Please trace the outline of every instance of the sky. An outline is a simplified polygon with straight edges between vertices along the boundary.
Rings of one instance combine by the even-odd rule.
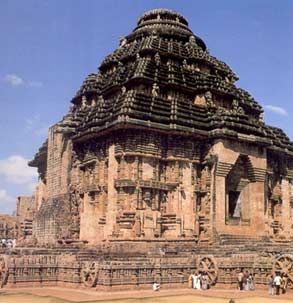
[[[20,195],[30,195],[37,181],[36,169],[27,166],[27,161],[32,158],[46,138],[48,127],[59,121],[69,108],[70,101],[87,75],[96,71],[103,58],[119,46],[119,38],[130,33],[136,25],[137,20],[145,11],[156,8],[169,8],[177,11],[186,17],[193,32],[204,40],[211,54],[229,65],[240,78],[237,85],[249,91],[264,108],[266,123],[282,128],[293,140],[293,127],[292,123],[293,107],[293,0],[220,0],[191,1],[185,0],[98,0],[0,0],[0,36],[1,40],[0,55],[0,205],[0,213],[11,213],[15,208],[16,197]]]

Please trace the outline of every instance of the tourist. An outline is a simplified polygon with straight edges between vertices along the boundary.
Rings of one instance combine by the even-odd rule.
[[[282,293],[285,294],[287,289],[288,283],[288,278],[287,274],[283,273],[282,276],[281,285]]]
[[[204,272],[201,277],[201,289],[203,290],[207,290],[209,287],[209,277],[207,273],[205,272]]]
[[[274,277],[273,275],[269,275],[268,278],[268,289],[269,295],[274,295]]]
[[[160,284],[155,281],[153,284],[153,291],[159,291],[160,289]]]
[[[276,273],[276,275],[274,279],[274,283],[276,290],[276,295],[279,295],[280,294],[280,290],[281,284],[282,279],[279,273]]]
[[[195,273],[197,274],[193,275],[193,289],[200,290],[201,288],[201,274],[199,273]]]
[[[243,277],[243,288],[245,291],[249,291],[249,272],[246,270]]]
[[[255,289],[254,276],[251,272],[248,277],[248,286],[250,291],[254,291]]]
[[[239,290],[243,290],[243,283],[244,275],[243,270],[242,268],[238,275],[238,288]]]

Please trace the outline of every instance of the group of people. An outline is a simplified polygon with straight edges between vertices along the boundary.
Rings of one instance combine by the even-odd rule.
[[[205,272],[199,272],[190,275],[188,280],[189,284],[189,287],[194,289],[201,290],[206,290],[210,288],[211,282],[209,277],[207,273]]]
[[[268,291],[270,295],[280,295],[281,293],[285,294],[287,289],[288,283],[288,276],[284,273],[281,274],[277,272],[268,276]],[[240,290],[244,290],[248,291],[251,290],[255,290],[255,285],[254,276],[253,274],[248,272],[249,271],[245,271],[241,270],[238,274],[238,289]]]
[[[268,276],[268,290],[270,295],[280,295],[281,292],[283,294],[286,293],[286,292],[288,284],[288,278],[287,274],[283,273],[281,274],[277,272],[278,273],[273,274]]]
[[[268,276],[268,289],[270,295],[278,295],[286,293],[287,288],[288,284],[288,276],[284,273],[281,274],[278,272]],[[188,281],[189,287],[198,290],[206,290],[210,288],[211,284],[211,280],[206,272],[197,272],[190,275]],[[245,291],[251,291],[255,290],[254,274],[247,271],[242,270],[238,274],[237,281],[238,279],[238,290]],[[153,282],[153,291],[160,291],[160,284],[157,282]]]
[[[238,290],[251,291],[255,290],[255,286],[254,275],[246,270],[247,271],[243,271],[243,269],[239,272],[238,277]]]

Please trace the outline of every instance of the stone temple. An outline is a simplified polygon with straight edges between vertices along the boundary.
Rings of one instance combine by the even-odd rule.
[[[265,124],[262,108],[249,93],[235,85],[238,78],[227,65],[210,54],[204,42],[189,29],[187,20],[177,12],[164,9],[156,9],[147,12],[141,17],[132,33],[121,39],[119,47],[103,60],[97,72],[89,75],[71,101],[72,105],[63,119],[49,129],[48,138],[29,165],[38,168],[39,183],[32,198],[35,209],[29,221],[30,230],[18,238],[18,244],[9,255],[3,252],[1,259],[1,286],[46,285],[64,285],[107,289],[147,287],[156,280],[163,284],[181,287],[186,286],[190,273],[201,270],[207,271],[214,285],[235,287],[238,273],[243,267],[254,273],[256,284],[266,284],[267,276],[273,271],[286,272],[289,277],[289,286],[293,285],[293,206],[292,191],[293,169],[293,144],[282,130]]]

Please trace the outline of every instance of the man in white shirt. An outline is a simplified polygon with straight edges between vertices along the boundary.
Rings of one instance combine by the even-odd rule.
[[[279,295],[280,293],[280,288],[282,279],[279,273],[276,273],[276,275],[274,279],[274,284],[276,288],[276,295]]]

